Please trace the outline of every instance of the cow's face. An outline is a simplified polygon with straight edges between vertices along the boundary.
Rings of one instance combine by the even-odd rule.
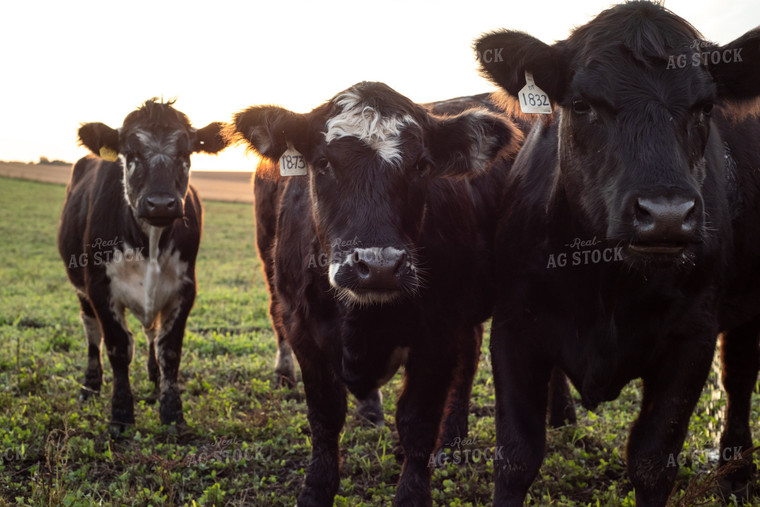
[[[331,101],[308,114],[300,115],[276,107],[254,107],[238,114],[235,119],[235,127],[257,152],[273,161],[278,160],[289,144],[305,157],[312,211],[322,252],[326,255],[329,280],[338,297],[350,305],[367,305],[387,303],[419,291],[423,267],[418,264],[416,243],[426,215],[426,190],[431,178],[462,175],[483,170],[504,147],[515,141],[511,125],[485,111],[473,110],[454,117],[440,118],[429,115],[424,109],[380,83],[361,83],[338,95]]]
[[[572,204],[577,207],[596,234],[626,246],[628,261],[679,263],[689,259],[702,240],[708,225],[702,196],[708,146],[718,147],[717,136],[711,136],[711,115],[714,105],[723,100],[746,100],[747,92],[733,86],[743,62],[736,60],[736,45],[742,44],[741,40],[722,48],[704,42],[692,26],[660,6],[643,2],[616,6],[574,32],[569,39],[550,46],[519,32],[504,32],[487,35],[476,44],[480,54],[489,49],[500,49],[502,55],[513,55],[505,63],[482,63],[483,72],[515,98],[525,83],[525,71],[533,73],[535,81],[556,105],[560,178]],[[746,42],[744,57],[757,53],[757,32],[752,43]],[[757,80],[757,70],[752,70],[745,78]],[[720,55],[718,64],[713,53]]]
[[[226,147],[226,143],[220,134],[221,123],[213,123],[201,130],[192,128],[187,117],[172,107],[172,103],[162,103],[150,99],[143,106],[126,117],[122,126],[118,131],[100,123],[87,123],[80,128],[79,135],[81,142],[96,154],[112,160],[115,156],[122,166],[125,197],[135,217],[152,226],[163,227],[184,215],[184,201],[189,182],[190,154],[196,151],[215,153]]]

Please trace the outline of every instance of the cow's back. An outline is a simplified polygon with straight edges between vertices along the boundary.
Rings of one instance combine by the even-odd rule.
[[[85,234],[87,229],[88,219],[91,213],[92,196],[98,183],[99,177],[109,179],[118,178],[121,172],[120,168],[117,163],[108,162],[92,156],[80,158],[73,166],[70,180],[67,186],[65,199],[58,232],[58,244],[59,252],[64,260],[70,280],[77,287],[81,289],[84,285],[84,269],[86,262],[84,255]]]
[[[434,298],[438,303],[432,307],[432,311],[440,311],[442,307],[455,306],[457,311],[470,310],[475,321],[485,320],[490,315],[494,294],[493,273],[494,267],[493,244],[503,189],[512,160],[506,157],[486,172],[472,178],[450,179],[437,179],[430,184],[427,194],[428,210],[422,233],[420,255],[422,259],[421,265],[426,269],[427,286],[424,292],[428,298]]]
[[[760,196],[760,152],[757,148],[757,141],[760,137],[760,122],[755,116],[738,121],[730,121],[723,118],[716,119],[724,142],[725,175],[734,231],[734,258],[728,267],[729,272],[728,295],[722,308],[721,325],[725,328],[733,328],[744,324],[753,319],[760,305],[760,258],[757,254],[760,250],[760,235],[757,231],[760,223],[760,208],[756,204]]]

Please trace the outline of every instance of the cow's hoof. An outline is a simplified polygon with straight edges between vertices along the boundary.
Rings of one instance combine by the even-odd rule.
[[[114,405],[112,406],[110,427],[112,435],[120,435],[126,431],[131,426],[135,424],[134,410],[131,398],[130,398],[129,403],[122,405]]]
[[[299,496],[297,502],[297,507],[331,507],[333,503],[334,494],[332,495],[325,491],[319,491],[315,488],[304,487]]]
[[[181,425],[185,424],[185,420],[181,411],[168,413],[161,411],[160,414],[160,418],[161,424],[165,425],[169,425],[176,424]]]
[[[187,424],[183,418],[177,421],[165,426],[164,432],[167,435],[180,437],[191,433],[189,428]]]
[[[178,394],[175,393],[162,395],[160,401],[159,413],[161,424],[168,425],[175,423],[184,423],[182,407],[182,403]]]
[[[553,410],[549,417],[549,423],[552,428],[557,429],[566,426],[575,425],[577,421],[576,413],[574,405],[567,405],[562,411],[555,413]]]
[[[294,372],[286,372],[284,373],[276,371],[276,383],[279,388],[295,388],[297,384],[296,378]]]
[[[398,488],[393,503],[393,507],[432,507],[432,498],[429,492],[426,494],[413,494],[405,488]]]
[[[109,428],[109,432],[112,438],[119,438],[123,436],[134,424],[134,422],[130,423],[124,422],[111,421]]]
[[[85,402],[90,400],[100,395],[100,390],[91,388],[83,385],[80,389],[79,396],[79,402]]]
[[[739,503],[749,503],[754,495],[754,489],[751,481],[745,480],[739,480],[727,478],[720,478],[718,481],[720,492],[724,500],[728,502],[733,495]]]

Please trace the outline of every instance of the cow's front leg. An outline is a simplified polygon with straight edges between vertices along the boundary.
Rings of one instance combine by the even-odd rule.
[[[725,427],[721,436],[721,452],[720,465],[730,464],[731,472],[721,476],[720,485],[723,494],[727,497],[733,494],[739,498],[748,499],[752,494],[751,488],[753,471],[752,459],[743,459],[742,454],[752,448],[752,437],[750,428],[751,396],[756,383],[760,360],[758,348],[758,334],[760,330],[760,323],[752,322],[728,332],[721,338],[722,380],[727,396],[726,418]],[[743,460],[740,464],[735,460]]]
[[[275,333],[277,344],[277,350],[275,364],[275,372],[279,387],[296,387],[296,375],[295,364],[291,347],[285,338],[286,333],[284,327],[279,319],[279,302],[275,293],[272,292],[269,311]]]
[[[680,339],[680,345],[665,351],[659,364],[653,366],[649,374],[643,377],[643,394],[640,414],[632,427],[627,446],[627,463],[628,473],[635,490],[637,506],[665,506],[671,492],[678,470],[678,458],[687,432],[689,419],[697,402],[709,372],[714,350],[716,330],[707,330],[710,334],[699,336],[695,339]],[[678,363],[687,367],[674,367],[673,358],[678,358]]]
[[[577,419],[574,402],[567,379],[563,371],[555,367],[552,371],[549,384],[548,419],[550,425],[554,428],[558,428],[568,424],[575,424]]]
[[[346,390],[344,384],[337,377],[330,365],[329,359],[317,348],[312,339],[303,337],[298,340],[300,347],[294,348],[301,369],[308,410],[308,419],[311,431],[312,447],[311,459],[307,468],[305,480],[298,498],[298,507],[332,507],[334,497],[338,489],[340,461],[339,436],[345,421],[347,407]]]
[[[546,364],[526,333],[522,333],[509,329],[509,323],[495,316],[490,340],[496,401],[496,448],[494,455],[502,459],[494,459],[494,506],[522,506],[525,497],[538,472],[544,456],[546,436],[546,416],[548,396],[548,384],[552,367]]]
[[[85,375],[85,380],[80,390],[79,397],[80,401],[84,401],[95,395],[99,394],[102,386],[102,378],[103,372],[101,358],[101,350],[102,336],[100,324],[96,315],[86,296],[79,294],[78,296],[80,303],[81,311],[80,315],[88,345],[88,360]]]
[[[480,357],[480,347],[482,342],[483,326],[478,325],[459,336],[457,343],[457,363],[446,404],[439,445],[443,448],[447,447],[451,448],[459,446],[459,442],[467,438],[468,432],[468,420],[472,388]]]
[[[162,424],[169,424],[176,423],[180,425],[184,424],[184,420],[178,380],[183,341],[187,319],[193,304],[195,296],[195,288],[194,284],[187,284],[181,291],[181,302],[174,308],[161,315],[161,329],[157,339],[156,352],[160,373],[159,416]]]
[[[147,370],[149,379],[154,384],[153,393],[149,396],[148,401],[153,402],[158,399],[160,391],[160,369],[156,357],[156,341],[159,331],[159,326],[158,322],[155,322],[149,327],[144,326],[143,328],[148,344]]]
[[[452,354],[441,357],[440,350],[429,350],[422,352],[416,348],[410,354],[406,367],[404,387],[397,404],[396,424],[404,454],[404,461],[394,501],[395,506],[421,507],[432,505],[430,485],[432,471],[430,464],[440,428],[447,396],[457,361]]]
[[[111,428],[114,433],[120,433],[135,422],[134,411],[134,401],[129,378],[129,366],[133,357],[134,349],[134,340],[124,318],[124,308],[117,304],[112,305],[109,298],[105,297],[99,298],[93,296],[93,307],[100,323],[103,334],[103,339],[113,372],[113,387],[111,413]]]

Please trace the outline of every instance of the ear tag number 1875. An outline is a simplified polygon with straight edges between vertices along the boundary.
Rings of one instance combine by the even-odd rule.
[[[525,75],[526,85],[520,90],[518,98],[522,112],[528,114],[552,114],[552,107],[548,95],[535,84],[532,74],[526,70]]]
[[[307,174],[306,164],[304,156],[289,144],[288,148],[279,159],[280,175],[283,176],[301,176]]]

